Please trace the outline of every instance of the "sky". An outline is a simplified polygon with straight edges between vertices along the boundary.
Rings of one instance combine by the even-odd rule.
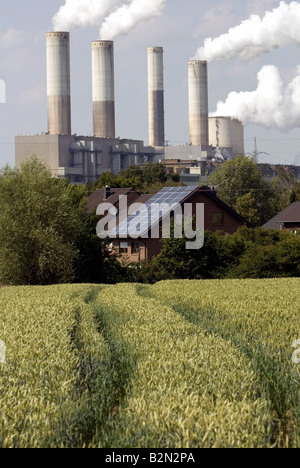
[[[197,50],[202,47],[206,38],[219,36],[253,14],[263,15],[265,11],[277,7],[280,1],[266,0],[230,0],[226,1],[209,0],[167,0],[163,15],[141,23],[126,35],[115,37],[116,125],[117,136],[148,141],[147,60],[147,46],[164,46],[165,85],[166,139],[171,145],[185,145],[189,140],[188,117],[188,60],[195,56]],[[47,130],[46,65],[46,32],[53,30],[51,20],[65,0],[0,0],[1,11],[0,20],[0,168],[8,164],[14,167],[14,139],[15,135],[39,134]],[[294,45],[289,45],[247,61],[243,61],[236,57],[224,62],[216,61],[209,62],[209,111],[215,112],[218,101],[225,101],[230,92],[254,91],[257,87],[257,74],[265,64],[277,66],[286,85],[295,77],[295,71],[300,64],[300,49]],[[92,135],[91,45],[91,41],[98,39],[99,27],[71,30],[72,134]],[[289,129],[282,132],[259,125],[250,124],[245,127],[245,152],[253,154],[256,137],[259,154],[259,161],[276,164],[300,164],[300,128]],[[3,98],[3,82],[6,86],[5,104]]]

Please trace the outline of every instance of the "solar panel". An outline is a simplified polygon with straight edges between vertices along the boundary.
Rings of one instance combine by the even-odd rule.
[[[148,230],[162,218],[168,214],[190,194],[195,191],[195,187],[167,187],[164,188],[145,203],[141,209],[137,211],[119,224],[115,230],[111,231],[111,236],[118,237],[141,237],[148,232]]]

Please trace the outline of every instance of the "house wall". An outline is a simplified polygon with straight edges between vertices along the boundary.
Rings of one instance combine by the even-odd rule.
[[[233,234],[243,225],[241,221],[237,219],[234,215],[229,212],[219,203],[217,197],[215,200],[206,195],[205,192],[197,192],[188,202],[193,204],[193,215],[196,216],[196,203],[204,203],[205,207],[204,212],[204,226],[206,231],[215,232],[219,231],[223,231],[228,234]],[[219,214],[223,214],[223,222],[219,224],[214,222],[214,215],[218,213]]]
[[[140,262],[146,260],[151,260],[161,252],[163,244],[161,239],[139,239],[135,240],[133,239],[130,238],[126,239],[118,239],[114,240],[113,245],[113,251],[119,256],[119,260],[125,259],[129,262]],[[120,249],[123,244],[128,244],[128,249],[127,253],[122,253]],[[140,245],[140,253],[134,253],[133,248],[135,243]]]

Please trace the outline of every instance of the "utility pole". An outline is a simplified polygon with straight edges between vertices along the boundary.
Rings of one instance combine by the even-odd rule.
[[[259,162],[259,155],[264,154],[270,156],[270,154],[265,152],[259,152],[258,147],[257,141],[257,137],[255,137],[254,140],[254,152],[252,153],[246,153],[249,155],[253,156],[257,165]]]

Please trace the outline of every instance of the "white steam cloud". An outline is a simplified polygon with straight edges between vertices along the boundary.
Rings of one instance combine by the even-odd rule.
[[[256,91],[239,93],[235,92],[230,93],[225,102],[218,102],[216,112],[211,116],[228,116],[239,120],[245,125],[251,123],[260,124],[268,128],[275,128],[281,131],[285,132],[293,128],[300,127],[300,65],[297,69],[296,75],[292,81],[286,86],[281,78],[278,68],[271,65],[263,67],[258,74],[258,86]]]
[[[134,0],[128,5],[124,5],[107,17],[100,31],[100,37],[103,39],[111,39],[120,34],[126,34],[140,22],[149,18],[161,15],[166,4],[166,0]]]
[[[279,6],[271,11],[266,12],[263,18],[257,15],[253,15],[248,19],[243,21],[240,25],[230,29],[227,33],[220,36],[214,39],[210,38],[206,39],[203,47],[199,48],[195,57],[197,59],[210,61],[217,60],[228,60],[236,56],[248,60],[260,55],[290,44],[300,45],[300,3],[294,1],[290,3],[281,2]]]
[[[96,27],[100,28],[100,38],[103,40],[110,40],[120,34],[126,34],[140,22],[162,14],[164,8],[167,0],[65,0],[65,3],[59,10],[52,20],[53,26],[55,31],[69,31],[74,28]]]

